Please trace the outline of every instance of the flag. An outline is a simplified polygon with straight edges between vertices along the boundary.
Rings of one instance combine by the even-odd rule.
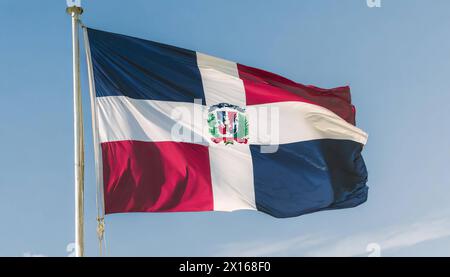
[[[269,72],[197,52],[155,42],[88,28],[87,35],[92,68],[94,97],[93,106],[94,131],[98,152],[98,174],[103,191],[105,213],[148,212],[229,211],[245,209],[256,210],[278,217],[291,217],[322,210],[354,207],[367,200],[367,172],[361,153],[368,136],[355,126],[355,109],[351,102],[349,86],[329,89],[303,85]]]

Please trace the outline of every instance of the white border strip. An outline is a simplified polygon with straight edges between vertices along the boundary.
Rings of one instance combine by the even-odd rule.
[[[88,73],[91,108],[92,127],[93,133],[94,153],[95,157],[96,179],[98,196],[97,203],[100,205],[96,208],[100,209],[100,215],[105,216],[104,200],[103,176],[102,153],[99,140],[98,124],[96,99],[95,82],[93,70],[91,54],[88,34],[87,32],[87,28],[83,26],[84,43],[86,54]]]
[[[191,103],[166,101],[134,99],[123,96],[96,97],[98,137],[101,143],[127,140],[150,141],[156,142],[161,141],[170,141],[192,143],[214,146],[208,130],[208,107],[199,104]],[[321,139],[330,139],[351,140],[365,145],[368,135],[360,129],[350,124],[329,110],[320,106],[303,102],[292,101],[248,106],[246,112],[249,122],[249,143],[255,145],[274,145]],[[181,131],[184,135],[177,135]]]
[[[206,104],[210,106],[221,103],[230,103],[242,107],[246,107],[246,95],[243,82],[239,77],[238,69],[236,63],[211,56],[197,52],[197,63],[201,75]]]

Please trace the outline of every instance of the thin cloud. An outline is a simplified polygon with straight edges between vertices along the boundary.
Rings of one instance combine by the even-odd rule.
[[[23,257],[47,257],[46,255],[40,254],[34,254],[30,252],[25,252],[23,255]]]
[[[372,243],[379,245],[382,256],[384,251],[392,250],[396,250],[401,248],[410,247],[414,245],[428,241],[436,240],[450,236],[450,217],[444,218],[440,218],[424,220],[410,224],[399,225],[388,228],[384,228],[371,232],[354,235],[324,246],[312,251],[307,252],[305,256],[359,256],[367,254],[366,249],[367,245]]]
[[[237,256],[244,257],[248,256],[253,257],[276,256],[281,256],[286,255],[286,252],[295,249],[306,249],[318,245],[322,244],[328,239],[323,236],[312,236],[304,236],[296,237],[289,239],[278,241],[266,242],[268,241],[257,241],[241,243],[231,243],[221,246],[221,248],[215,256]]]
[[[370,254],[368,246],[379,246],[382,256],[384,251],[395,250],[411,246],[428,241],[436,240],[450,236],[450,216],[446,215],[438,218],[428,218],[412,223],[407,223],[386,228],[382,228],[369,232],[360,233],[345,237],[336,237],[326,234],[321,234],[302,236],[276,241],[254,241],[237,243],[233,243],[222,245],[216,255],[219,256],[366,256]]]

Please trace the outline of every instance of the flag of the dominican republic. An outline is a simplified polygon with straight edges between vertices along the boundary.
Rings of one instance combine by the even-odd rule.
[[[94,136],[98,153],[97,173],[103,190],[105,213],[145,212],[230,211],[245,209],[258,210],[276,217],[291,217],[322,210],[354,207],[367,200],[367,173],[361,152],[367,140],[367,134],[355,127],[355,109],[351,102],[349,86],[327,89],[303,85],[265,71],[189,50],[132,37],[87,28],[88,45],[88,57],[92,63]]]

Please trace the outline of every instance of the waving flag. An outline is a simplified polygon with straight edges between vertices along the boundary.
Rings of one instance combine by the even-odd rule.
[[[94,131],[99,152],[98,173],[103,188],[105,213],[142,212],[227,211],[243,209],[259,210],[276,217],[290,217],[321,210],[353,207],[367,201],[367,172],[361,153],[368,136],[355,126],[355,109],[351,103],[349,87],[326,89],[302,85],[271,73],[193,51],[122,35],[87,28],[95,86],[94,115]]]

